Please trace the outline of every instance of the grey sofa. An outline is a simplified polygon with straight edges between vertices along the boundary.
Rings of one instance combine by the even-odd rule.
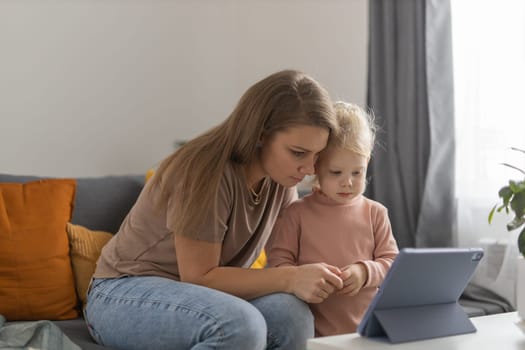
[[[71,222],[95,230],[100,230],[114,233],[118,231],[120,224],[135,202],[144,184],[145,175],[124,175],[122,176],[94,177],[90,178],[77,178],[77,188],[74,207]],[[470,317],[502,312],[514,311],[508,302],[488,291],[471,285],[465,291],[460,302]],[[53,321],[72,341],[83,349],[90,350],[101,350],[110,348],[98,345],[92,339],[82,318],[72,320],[60,321]],[[26,182],[44,178],[43,177],[0,174],[0,182]]]
[[[124,175],[115,176],[84,178],[77,178],[77,187],[73,212],[71,222],[95,230],[100,230],[114,233],[118,231],[120,224],[135,202],[144,184],[145,175]],[[82,318],[71,320],[53,321],[72,341],[83,349],[92,350],[110,349],[96,344],[91,338],[86,325]],[[43,177],[0,174],[0,182],[21,183],[42,179]]]

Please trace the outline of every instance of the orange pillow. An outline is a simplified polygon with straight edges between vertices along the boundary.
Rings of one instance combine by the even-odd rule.
[[[110,233],[102,231],[93,231],[79,225],[67,223],[67,232],[71,251],[70,254],[74,275],[77,294],[81,301],[84,307],[87,300],[86,292],[96,267],[96,263],[101,253],[103,246],[114,236]]]
[[[75,179],[50,179],[24,183],[0,183],[0,314],[4,315],[8,321],[49,319],[58,320],[70,319],[78,317],[77,300],[69,253],[68,238],[66,232],[66,224],[71,218],[76,188]]]

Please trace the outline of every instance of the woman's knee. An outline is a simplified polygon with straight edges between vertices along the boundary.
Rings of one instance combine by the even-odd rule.
[[[306,340],[314,336],[314,321],[313,316],[307,304],[293,295],[284,293],[277,293],[256,299],[251,301],[253,305],[260,310],[267,322],[269,347],[277,349],[306,349]]]
[[[282,310],[290,310],[282,316],[284,321],[289,324],[288,329],[293,336],[297,339],[307,339],[314,336],[314,317],[308,305],[303,301],[293,295],[282,293],[277,302],[278,308]]]
[[[265,349],[267,344],[267,328],[266,321],[259,310],[249,303],[240,299],[236,303],[230,304],[228,309],[220,318],[220,329],[216,328],[217,334],[222,337],[222,342],[228,345],[223,348],[238,349]]]

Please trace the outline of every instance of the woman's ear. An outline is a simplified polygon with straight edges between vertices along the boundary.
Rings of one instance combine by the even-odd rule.
[[[256,143],[256,148],[262,148],[263,144],[264,146],[265,137],[264,132],[259,138]]]

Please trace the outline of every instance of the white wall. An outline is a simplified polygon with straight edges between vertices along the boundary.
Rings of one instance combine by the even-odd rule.
[[[367,32],[367,0],[65,0],[0,0],[0,172],[54,176],[91,176],[111,174],[142,173],[172,151],[174,141],[194,136],[225,119],[244,90],[257,80],[279,69],[294,68],[303,70],[321,82],[335,98],[365,103]]]

